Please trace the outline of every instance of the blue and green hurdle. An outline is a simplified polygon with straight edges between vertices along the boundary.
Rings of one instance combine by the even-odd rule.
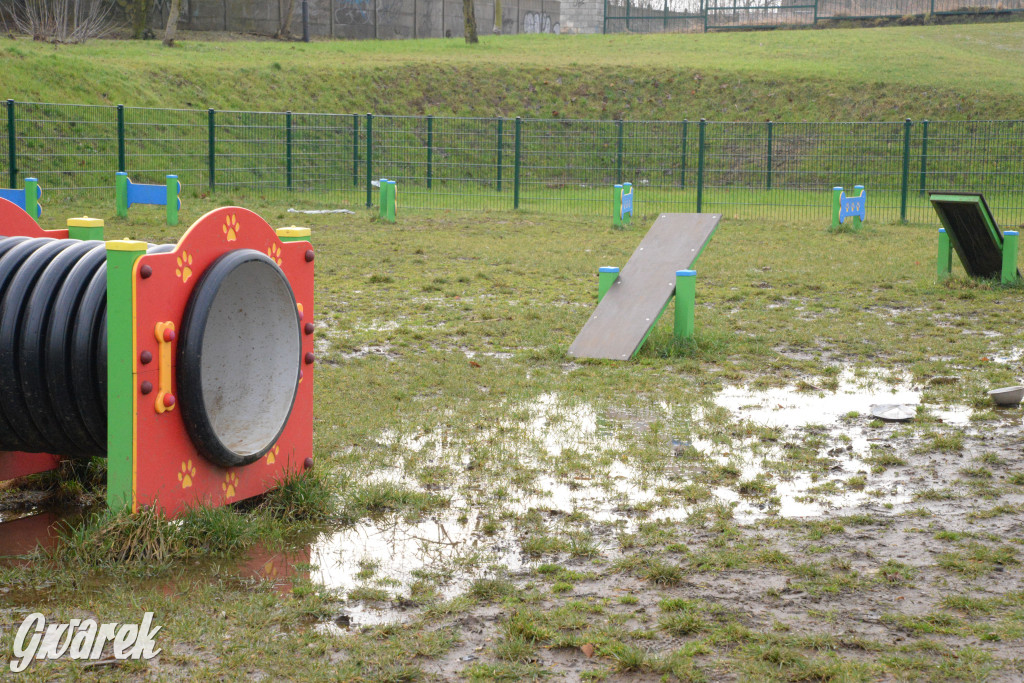
[[[41,217],[42,213],[42,208],[39,202],[42,195],[42,190],[39,186],[36,178],[25,178],[25,187],[22,189],[0,189],[0,197],[15,204],[28,213],[32,218],[37,219]]]
[[[381,219],[392,223],[396,222],[397,208],[397,184],[395,180],[389,180],[382,177],[379,181],[379,215]]]
[[[127,217],[129,207],[134,204],[166,205],[166,218],[168,226],[176,226],[178,222],[178,214],[181,207],[180,193],[181,185],[176,175],[166,175],[166,185],[133,183],[128,177],[126,172],[117,172],[115,179],[115,195],[117,216]]]
[[[848,218],[852,218],[852,227],[855,231],[860,229],[866,220],[867,207],[866,202],[866,191],[863,185],[856,185],[854,189],[854,195],[846,196],[843,187],[833,187],[832,218],[831,230],[836,230]]]
[[[634,196],[632,184],[628,182],[614,185],[613,192],[613,225],[616,227],[625,227],[630,224],[633,216],[633,202]]]

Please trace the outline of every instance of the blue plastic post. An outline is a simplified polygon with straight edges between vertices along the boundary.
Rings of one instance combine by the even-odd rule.
[[[867,210],[865,189],[863,185],[855,185],[854,194],[858,197],[860,197],[863,202],[863,214],[864,218],[862,220],[861,215],[853,215],[853,226],[855,230],[860,230],[864,221],[866,220],[866,214]]]
[[[619,276],[620,269],[617,267],[599,267],[598,295],[598,302],[600,302]]]
[[[677,270],[676,275],[675,310],[674,333],[676,340],[692,339],[695,325],[694,314],[695,304],[696,270]]]

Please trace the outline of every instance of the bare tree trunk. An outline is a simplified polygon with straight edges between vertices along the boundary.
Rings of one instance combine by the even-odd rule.
[[[501,0],[495,0],[494,23],[493,31],[494,35],[500,35],[502,32],[502,5]]]
[[[477,28],[473,0],[463,0],[464,20],[464,34],[466,43],[471,44],[478,43]]]
[[[142,38],[146,30],[146,25],[149,13],[152,7],[152,0],[134,0],[132,3],[132,28],[133,38],[138,39]]]
[[[280,29],[274,37],[278,39],[291,36],[290,29],[290,25],[295,4],[295,0],[289,0],[288,3],[286,12],[282,20]]]
[[[163,45],[169,47],[173,47],[175,38],[178,20],[180,12],[180,0],[171,0],[170,5],[168,18],[163,41]]]

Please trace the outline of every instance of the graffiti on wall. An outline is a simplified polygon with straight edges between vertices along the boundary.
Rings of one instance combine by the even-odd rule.
[[[560,33],[560,26],[558,22],[553,23],[550,15],[546,13],[536,12],[526,12],[523,16],[523,33]]]

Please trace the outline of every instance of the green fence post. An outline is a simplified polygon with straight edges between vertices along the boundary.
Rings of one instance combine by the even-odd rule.
[[[705,160],[705,137],[706,121],[703,117],[699,123],[698,154],[697,196],[696,201],[696,212],[701,214],[703,205],[704,168]]]
[[[935,0],[931,0],[930,5],[930,14],[934,16],[935,8]]]
[[[212,193],[215,189],[215,110],[209,107],[208,112],[208,160],[209,188]]]
[[[286,184],[288,190],[292,189],[292,112],[289,111],[285,113],[286,129]]]
[[[359,114],[353,114],[353,131],[352,150],[353,168],[352,172],[353,186],[358,187],[358,157],[359,151],[358,142]]]
[[[920,188],[919,192],[920,196],[924,196],[926,185],[926,174],[927,154],[929,121],[925,119],[922,123],[923,127],[922,132],[922,143],[920,177]]]
[[[1008,231],[1003,232],[1004,239],[1002,251],[1002,265],[1001,280],[1002,284],[1015,284],[1017,280],[1017,269],[1019,236],[1018,231]]]
[[[630,28],[630,4],[631,0],[625,0],[625,23],[626,31],[628,32]]]
[[[708,28],[708,11],[707,7],[706,0],[701,0],[701,13],[703,16],[703,32],[707,34]]]
[[[773,144],[773,122],[769,120],[767,123],[767,158],[766,181],[766,190],[772,190],[772,166]]]
[[[664,4],[663,25],[663,30],[667,31],[668,25],[668,0],[665,0]]]
[[[38,202],[41,194],[38,186],[38,182],[36,178],[29,177],[25,179],[25,211],[34,219],[40,218],[40,212]]]
[[[180,200],[179,198],[181,186],[177,175],[166,175],[166,212],[167,224],[175,227],[178,223],[178,216],[180,205]]]
[[[617,178],[616,182],[620,184],[623,182],[622,166],[623,150],[623,122],[620,118],[617,122]]]
[[[373,115],[367,112],[366,117],[366,204],[367,208],[372,208],[372,169],[373,165],[372,146],[372,127]]]
[[[127,194],[128,178],[126,172],[117,172],[115,176],[115,194],[116,214],[120,217],[127,217],[128,204],[127,199]]]
[[[117,130],[118,152],[118,171],[126,172],[125,134],[124,106],[121,104],[117,104]]]
[[[688,122],[685,118],[683,121],[682,136],[681,166],[680,185],[680,189],[685,189],[686,161],[687,161],[687,136]]]
[[[7,106],[8,149],[9,170],[9,186],[12,190],[17,188],[16,138],[15,117],[15,103],[13,99],[7,99]]]
[[[903,161],[901,181],[900,218],[901,222],[906,222],[909,177],[910,154],[911,119],[907,118],[904,123],[903,150]]]
[[[952,257],[952,251],[949,237],[944,228],[940,228],[938,232],[937,279],[941,281],[948,277],[951,273]]]
[[[674,337],[678,341],[685,339],[692,339],[694,332],[694,319],[696,276],[696,270],[677,270],[676,275],[675,302]]]
[[[817,24],[819,12],[819,0],[815,0],[814,5],[813,25]]]
[[[426,187],[430,190],[432,183],[432,160],[433,154],[432,149],[433,127],[433,116],[429,115],[427,117],[427,160],[426,183]]]
[[[599,267],[598,294],[598,302],[599,304],[618,277],[620,270],[618,267],[606,267]]]
[[[514,210],[519,208],[521,178],[521,117],[517,116],[515,120],[515,136],[514,167]]]
[[[502,171],[503,139],[503,118],[498,118],[497,123],[497,149],[496,188],[499,193],[502,189]]]

